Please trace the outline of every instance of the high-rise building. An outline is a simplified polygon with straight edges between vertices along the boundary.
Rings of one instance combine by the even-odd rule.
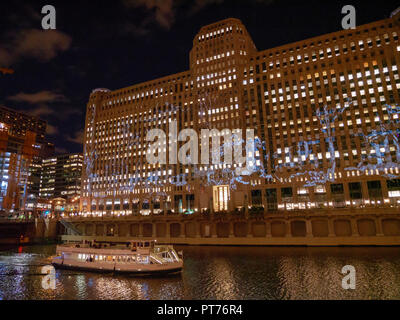
[[[29,205],[28,208],[33,208],[35,205],[39,197],[40,187],[40,182],[42,171],[42,160],[50,157],[54,156],[55,152],[55,145],[49,142],[40,144],[40,148],[38,154],[34,157],[29,169],[28,191],[29,197],[28,201]]]
[[[83,155],[79,153],[74,154],[68,154],[55,156],[42,160],[42,169],[40,185],[40,198],[45,199],[61,198],[68,199],[74,198],[80,195],[81,181],[81,177],[83,161]]]
[[[37,203],[39,195],[41,168],[41,164],[43,159],[54,155],[55,151],[55,147],[54,144],[50,143],[45,140],[46,127],[47,127],[46,121],[40,119],[34,116],[31,116],[24,113],[1,106],[0,109],[0,122],[6,124],[11,135],[16,135],[21,137],[25,136],[29,131],[35,133],[35,140],[33,145],[35,152],[30,162],[29,169],[26,192],[28,196],[25,209],[29,210],[33,210]]]
[[[3,106],[0,106],[0,122],[8,125],[11,134],[21,136],[25,135],[27,131],[34,132],[36,133],[36,143],[45,143],[46,125],[46,121],[40,119],[36,117],[28,115],[22,112],[19,112],[15,110],[9,109]]]
[[[228,19],[203,27],[195,37],[190,55],[190,70],[117,90],[97,89],[91,93],[87,107],[84,143],[84,166],[82,178],[81,214],[104,215],[142,215],[167,213],[218,212],[262,209],[269,212],[334,208],[398,207],[400,200],[400,146],[398,142],[400,106],[400,81],[398,67],[400,63],[399,22],[400,14],[395,14],[390,18],[358,27],[354,30],[345,30],[258,52],[244,25],[237,19]],[[178,149],[188,141],[186,137],[178,139],[178,133],[187,128],[195,129],[200,139],[205,129],[213,130],[210,135],[223,139],[225,129],[253,129],[257,146],[253,155],[256,172],[249,176],[237,177],[234,170],[241,165],[225,163],[199,163],[186,165],[171,163],[171,142],[178,144]],[[150,164],[146,158],[151,143],[145,141],[150,129],[161,129],[166,133],[167,143],[159,145],[159,150],[167,153],[167,164]],[[177,122],[176,134],[170,125],[173,121]],[[199,150],[204,146],[199,142]]]
[[[0,199],[0,213],[7,214],[18,211],[25,208],[25,204],[28,196],[27,190],[29,174],[29,167],[37,151],[34,147],[37,133],[27,130],[23,133],[14,131],[6,124],[0,122],[0,176],[1,180]]]

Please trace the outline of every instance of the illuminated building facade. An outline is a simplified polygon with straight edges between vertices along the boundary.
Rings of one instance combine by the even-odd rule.
[[[195,37],[190,55],[190,70],[118,90],[96,89],[91,93],[87,107],[84,144],[84,167],[82,176],[81,215],[95,216],[164,215],[182,213],[204,213],[252,211],[260,210],[266,213],[328,209],[395,208],[400,201],[399,115],[400,89],[399,67],[400,62],[399,13],[390,18],[361,26],[354,30],[346,30],[258,52],[244,25],[238,19],[228,19],[203,27]],[[248,177],[232,179],[231,171],[235,165],[216,164],[204,165],[150,165],[146,160],[148,145],[144,139],[150,129],[162,129],[168,134],[168,125],[173,120],[177,121],[178,131],[193,127],[200,135],[201,129],[217,129],[220,137],[223,129],[253,129],[260,146],[255,150],[256,172]],[[168,151],[168,145],[160,146]]]
[[[11,131],[13,135],[17,135],[21,136],[25,135],[27,131],[34,132],[36,133],[36,142],[41,143],[45,142],[46,125],[46,121],[37,118],[15,110],[9,109],[3,106],[0,106],[0,122],[7,124]]]
[[[62,198],[67,199],[74,198],[80,195],[82,166],[83,164],[83,155],[79,153],[74,154],[68,154],[51,157],[43,160],[42,163],[42,170],[40,186],[40,198],[45,199]]]
[[[28,132],[34,132],[36,135],[34,146],[36,151],[29,168],[29,175],[27,191],[29,197],[27,206],[30,207],[34,205],[39,195],[41,168],[42,159],[52,156],[55,152],[55,148],[54,144],[45,141],[45,134],[47,125],[45,121],[33,116],[28,115],[22,112],[19,112],[2,106],[0,109],[0,122],[7,125],[12,135],[24,136]]]
[[[0,202],[0,209],[1,213],[9,214],[24,209],[28,194],[27,190],[29,174],[29,168],[33,158],[38,153],[34,146],[37,134],[28,130],[23,134],[15,132],[4,123],[0,123],[0,173],[1,179]]]

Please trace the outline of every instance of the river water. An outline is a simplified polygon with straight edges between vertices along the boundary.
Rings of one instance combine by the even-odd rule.
[[[156,277],[117,276],[60,270],[56,272],[56,290],[42,290],[42,277],[40,273],[43,265],[49,264],[51,256],[55,254],[55,245],[8,248],[0,248],[0,299],[8,300],[35,299],[77,299],[81,300],[108,299],[263,299],[400,299],[400,248],[378,248],[374,247],[346,248],[248,247],[204,247],[176,246],[176,250],[184,250],[184,270],[180,275]],[[346,290],[342,289],[342,268],[346,265],[353,265],[356,271],[356,290]]]

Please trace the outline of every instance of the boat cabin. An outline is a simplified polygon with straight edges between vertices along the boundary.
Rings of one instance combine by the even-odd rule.
[[[156,240],[134,240],[130,241],[130,247],[131,251],[135,251],[140,254],[148,254],[153,251],[156,244]]]

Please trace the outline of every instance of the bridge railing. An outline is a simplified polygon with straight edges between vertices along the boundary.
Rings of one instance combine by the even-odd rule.
[[[26,218],[23,219],[19,218],[12,218],[0,217],[0,223],[28,223],[33,222],[36,220],[33,218],[30,219]]]

